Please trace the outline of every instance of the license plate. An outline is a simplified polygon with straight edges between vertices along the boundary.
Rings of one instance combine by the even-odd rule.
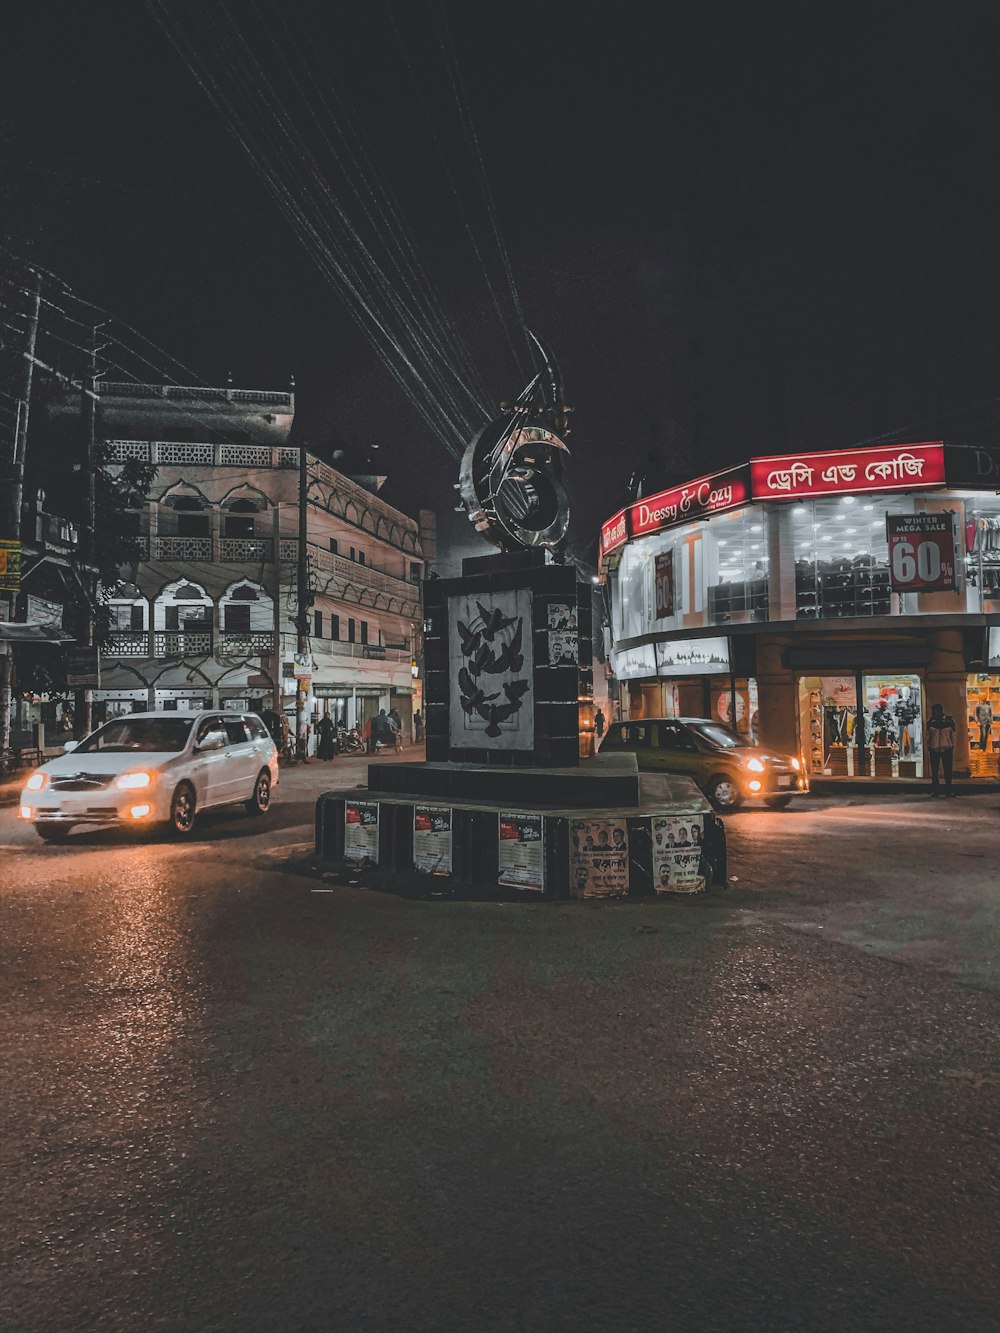
[[[793,778],[789,775],[778,776],[777,780],[777,784],[779,788],[792,786],[793,782]]]

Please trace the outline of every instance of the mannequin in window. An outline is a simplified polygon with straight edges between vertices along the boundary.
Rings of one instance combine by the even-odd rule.
[[[896,701],[893,710],[898,730],[898,746],[900,755],[909,755],[913,747],[911,732],[912,727],[919,717],[919,706],[913,697],[910,687],[905,686],[901,689],[899,697]]]
[[[990,701],[984,700],[976,705],[975,718],[979,728],[979,749],[984,752],[989,747],[993,720],[993,713]]]
[[[847,710],[845,706],[827,703],[825,707],[825,714],[827,733],[827,747],[834,745],[844,745],[846,741]]]
[[[881,699],[871,713],[871,726],[875,745],[881,747],[889,746],[892,742],[894,731],[894,721],[888,703],[885,699]]]

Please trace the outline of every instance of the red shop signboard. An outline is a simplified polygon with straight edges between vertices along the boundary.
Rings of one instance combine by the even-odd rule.
[[[955,541],[953,514],[946,512],[886,516],[891,588],[898,593],[956,590]]]
[[[631,535],[637,537],[738,507],[748,502],[750,495],[749,466],[743,465],[703,477],[643,499],[633,504],[628,511]]]
[[[833,494],[925,489],[945,485],[943,442],[938,441],[757,458],[750,462],[753,498],[773,500],[807,498]]]
[[[609,555],[626,541],[628,537],[627,520],[627,511],[623,509],[602,525],[600,548],[602,557]]]

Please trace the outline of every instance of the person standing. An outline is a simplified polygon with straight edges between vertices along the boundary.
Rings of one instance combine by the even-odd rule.
[[[954,797],[952,784],[954,747],[957,733],[955,720],[945,712],[941,703],[934,703],[931,709],[931,716],[927,725],[928,752],[930,757],[932,786],[931,796],[936,797],[940,795],[939,769],[943,769],[946,797]]]
[[[981,751],[986,751],[989,746],[993,721],[993,714],[991,705],[989,701],[985,700],[976,705],[975,716],[980,732],[979,747]]]
[[[334,723],[328,714],[323,714],[318,723],[318,748],[317,757],[322,761],[328,761],[334,759]]]
[[[596,735],[599,740],[603,737],[606,719],[602,710],[598,707],[594,718]]]
[[[417,744],[422,743],[424,732],[424,726],[421,713],[418,709],[414,714],[414,737]]]

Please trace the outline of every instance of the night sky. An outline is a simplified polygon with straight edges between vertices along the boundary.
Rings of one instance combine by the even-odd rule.
[[[523,317],[557,352],[574,412],[571,547],[592,563],[598,523],[622,503],[631,471],[645,473],[648,489],[771,450],[847,446],[897,431],[897,438],[996,439],[1000,390],[1000,83],[996,78],[997,21],[970,14],[928,23],[913,12],[756,8],[663,9],[655,31],[646,6],[573,4],[339,6],[319,3],[195,5],[167,2],[172,20],[198,39],[209,69],[232,74],[237,29],[310,150],[326,165],[328,238],[356,253],[357,237],[343,231],[335,205],[353,208],[326,151],[322,106],[347,108],[342,120],[391,184],[405,228],[492,399],[517,393],[526,379],[506,336],[520,326],[447,61],[453,51]],[[7,15],[0,135],[0,238],[154,339],[210,382],[283,389],[294,372],[298,396],[296,438],[325,456],[346,445],[391,475],[387,495],[409,511],[429,505],[451,520],[457,464],[378,358],[146,5],[43,3]],[[267,102],[236,72],[245,102],[260,112]],[[206,12],[226,40],[204,41]],[[496,311],[481,261],[501,299]]]

